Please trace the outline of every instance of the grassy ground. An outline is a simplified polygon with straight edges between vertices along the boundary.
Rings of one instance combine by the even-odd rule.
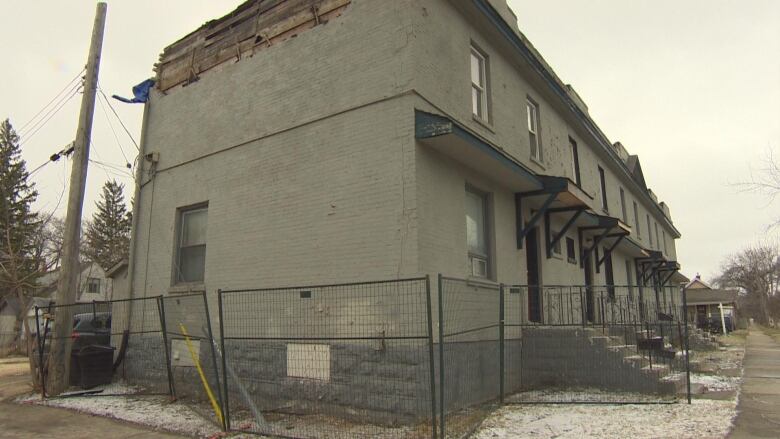
[[[780,342],[780,328],[771,327],[765,326],[761,326],[760,329],[766,334],[772,337],[775,341]]]
[[[747,330],[737,330],[730,333],[726,336],[722,336],[717,339],[722,343],[727,346],[744,346],[748,332]]]

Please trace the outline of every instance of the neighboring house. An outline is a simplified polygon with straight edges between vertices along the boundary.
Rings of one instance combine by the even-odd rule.
[[[738,290],[714,289],[697,275],[687,289],[687,307],[688,319],[701,329],[722,331],[722,325],[726,325],[726,330],[734,330],[737,322],[736,307],[738,296]]]
[[[76,302],[86,302],[110,300],[112,297],[113,286],[111,278],[106,275],[106,272],[97,262],[88,261],[80,263],[79,286]],[[44,274],[39,280],[38,283],[41,287],[36,294],[43,297],[48,297],[54,300],[56,299],[57,284],[59,276],[59,269]]]
[[[20,313],[20,305],[19,300],[15,297],[5,297],[0,300],[0,357],[7,355],[15,349],[14,343],[15,337],[16,339],[14,330],[17,319]]]

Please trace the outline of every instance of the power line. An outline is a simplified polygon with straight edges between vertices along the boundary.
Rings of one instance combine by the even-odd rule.
[[[51,120],[72,98],[78,94],[81,84],[78,84],[76,89],[63,101],[61,102],[59,106],[54,108],[48,112],[49,116],[41,122],[37,123],[37,127],[33,132],[28,135],[21,136],[22,140],[18,146],[22,146],[25,144]]]
[[[47,118],[54,112],[58,111],[58,109],[62,104],[64,102],[70,99],[73,95],[74,91],[77,91],[82,84],[79,82],[74,84],[66,94],[61,96],[48,110],[42,117],[36,120],[33,124],[26,127],[25,129],[19,130],[20,137],[25,137],[29,133],[37,128],[46,122]]]
[[[102,89],[98,85],[98,90],[116,117],[120,124],[131,140],[134,144],[137,150],[140,151],[140,147],[131,134],[106,96]]]
[[[47,165],[49,163],[58,161],[63,155],[68,156],[73,152],[74,148],[73,144],[71,143],[60,151],[50,156],[49,160],[41,164],[28,174],[28,178],[30,177]]]
[[[18,129],[18,133],[22,131],[32,122],[61,95],[66,90],[84,73],[85,69],[82,69],[79,73],[64,86],[62,90],[61,90],[43,107],[29,120],[23,125]]]
[[[100,102],[101,109],[112,132],[115,139],[116,143],[120,150],[120,151],[124,158],[126,163],[129,164],[129,161],[124,151],[112,124],[109,117],[102,100],[98,99],[99,104]],[[104,98],[105,100],[105,95]]]

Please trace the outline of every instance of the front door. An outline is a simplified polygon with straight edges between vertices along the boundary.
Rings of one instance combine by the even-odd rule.
[[[542,312],[541,294],[540,287],[539,258],[538,235],[538,228],[535,227],[527,234],[525,246],[526,250],[527,275],[528,293],[528,309],[529,313],[528,318],[530,322],[541,322]]]
[[[592,286],[593,286],[593,266],[592,262],[593,252],[583,254],[584,262],[583,260],[585,283],[585,319],[589,322],[594,322],[594,294]]]

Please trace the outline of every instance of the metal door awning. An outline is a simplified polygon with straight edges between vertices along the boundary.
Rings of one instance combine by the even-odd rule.
[[[598,272],[600,266],[608,256],[623,240],[623,239],[631,234],[631,227],[624,223],[619,218],[597,214],[590,212],[586,212],[590,224],[578,228],[578,237],[580,248],[580,266],[584,268],[584,261],[587,260],[594,251],[598,254],[597,249],[600,243],[609,238],[614,238],[614,241],[606,248],[603,256],[599,260],[597,257],[596,272]],[[585,246],[585,233],[593,233],[593,244],[589,247]]]
[[[561,240],[567,231],[588,208],[588,203],[593,199],[572,181],[565,177],[538,175],[539,180],[544,184],[541,189],[531,191],[515,193],[516,224],[517,234],[517,249],[523,248],[523,242],[526,236],[539,222],[543,217],[545,222],[545,242],[547,258],[551,258],[551,250],[554,245]],[[550,229],[551,214],[568,214],[567,221],[563,228],[552,237]],[[541,204],[528,221],[524,221],[522,207],[523,202],[535,198],[539,199]]]

